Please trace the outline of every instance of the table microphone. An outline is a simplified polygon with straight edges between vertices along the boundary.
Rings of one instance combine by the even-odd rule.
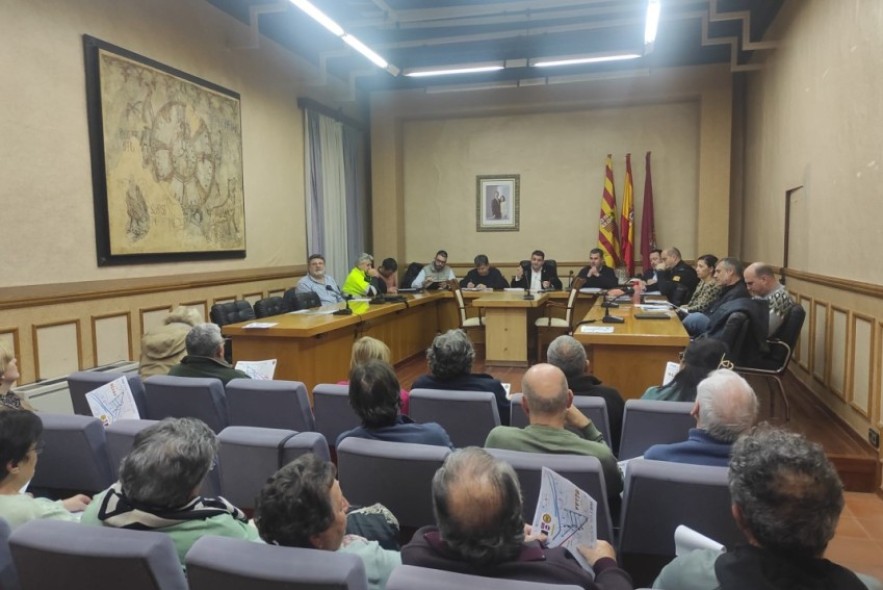
[[[348,294],[344,294],[343,296],[345,304],[345,308],[339,309],[333,312],[333,315],[352,315],[353,313],[352,309],[349,308],[349,302],[351,298],[352,300],[352,295]]]
[[[605,314],[602,319],[602,323],[623,323],[625,322],[624,318],[616,316],[611,316],[609,310],[610,306],[605,306]]]

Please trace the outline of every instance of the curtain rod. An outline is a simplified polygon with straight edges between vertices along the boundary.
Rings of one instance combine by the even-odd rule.
[[[308,109],[320,113],[346,125],[353,127],[363,132],[366,132],[366,125],[363,123],[344,114],[342,108],[334,109],[319,102],[313,99],[305,97],[299,97],[297,100],[297,106],[304,110]]]

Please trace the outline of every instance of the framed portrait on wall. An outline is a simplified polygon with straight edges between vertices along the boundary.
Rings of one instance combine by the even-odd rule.
[[[519,231],[519,200],[520,176],[516,174],[503,174],[501,175],[483,175],[477,176],[476,216],[477,222],[477,231]]]
[[[233,91],[84,34],[84,43],[98,266],[246,257],[246,248],[240,95]]]

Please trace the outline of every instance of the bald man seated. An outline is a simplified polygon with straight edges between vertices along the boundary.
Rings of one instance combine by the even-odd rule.
[[[601,433],[588,417],[573,405],[573,393],[562,370],[550,364],[541,363],[528,368],[522,380],[522,406],[530,422],[525,428],[502,426],[496,427],[489,433],[484,447],[527,452],[597,456],[602,464],[609,501],[613,501],[622,492],[622,481],[615,457]],[[565,428],[573,427],[579,434]]]
[[[645,459],[704,465],[728,467],[730,460],[732,446],[738,438],[749,431],[756,421],[758,410],[758,400],[752,388],[740,375],[729,369],[720,369],[713,372],[697,386],[697,396],[691,413],[697,421],[697,427],[690,429],[687,440],[679,443],[653,445],[644,454]]]

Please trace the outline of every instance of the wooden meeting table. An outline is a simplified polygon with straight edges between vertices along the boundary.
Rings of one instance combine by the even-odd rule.
[[[634,316],[642,310],[629,303],[621,303],[619,308],[609,309],[610,315],[623,318],[625,323],[602,323],[605,312],[600,298],[585,316],[574,332],[574,337],[586,347],[593,374],[609,386],[617,388],[625,399],[639,398],[648,387],[661,384],[667,362],[678,362],[678,352],[682,352],[689,342],[689,338],[681,322],[673,311],[666,312],[668,319],[639,319]],[[596,329],[613,327],[612,333],[602,333]]]

